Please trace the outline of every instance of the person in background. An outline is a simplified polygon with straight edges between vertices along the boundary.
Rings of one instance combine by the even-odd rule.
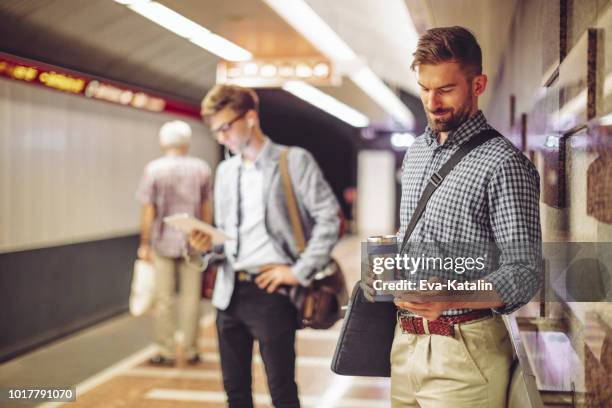
[[[164,217],[183,212],[208,222],[212,222],[212,209],[210,204],[211,170],[205,161],[188,155],[192,132],[190,126],[182,121],[175,120],[164,124],[159,131],[159,143],[164,152],[163,157],[154,160],[146,166],[136,194],[137,198],[143,205],[140,244],[137,254],[138,258],[152,262],[156,271],[156,292],[154,308],[154,333],[155,341],[159,348],[159,354],[150,359],[150,364],[170,366],[175,364],[175,339],[176,319],[174,315],[176,276],[180,277],[179,323],[184,335],[184,354],[188,364],[197,364],[200,359],[197,346],[197,339],[200,313],[201,285],[201,263],[199,257],[190,254],[187,237],[183,232],[162,222]]]
[[[298,285],[309,285],[317,271],[329,263],[331,251],[338,239],[340,223],[339,206],[333,193],[312,155],[300,147],[290,147],[287,155],[288,169],[305,235],[306,243],[304,251],[299,253],[286,206],[279,166],[280,155],[287,147],[275,144],[264,134],[260,126],[258,97],[253,90],[231,85],[218,85],[207,94],[202,103],[202,113],[217,141],[236,155],[222,162],[217,168],[215,182],[215,220],[217,227],[237,239],[225,242],[226,261],[219,270],[213,296],[213,304],[217,309],[217,328],[224,386],[230,407],[253,407],[251,366],[254,340],[258,341],[260,353],[265,367],[270,394],[275,407],[299,407],[298,390],[295,380],[295,334],[297,326],[297,313],[288,296],[275,292],[279,286]],[[210,250],[210,236],[195,232],[189,238],[195,250]]]

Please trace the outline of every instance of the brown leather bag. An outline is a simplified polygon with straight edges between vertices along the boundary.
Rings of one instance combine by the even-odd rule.
[[[202,261],[203,262],[202,283],[201,297],[207,299],[212,299],[215,285],[218,267],[222,264],[225,258],[221,247],[217,252],[213,251],[205,255]]]
[[[344,316],[343,306],[348,302],[348,294],[344,275],[338,262],[332,258],[329,264],[315,274],[313,282],[307,287],[299,285],[291,288],[289,295],[298,312],[298,328],[328,329]],[[287,161],[288,149],[284,149],[281,153],[279,166],[287,208],[291,222],[298,253],[303,253],[306,243],[295,196],[289,175]]]
[[[202,282],[202,290],[201,297],[205,299],[212,299],[216,278],[218,265],[210,265],[203,271]]]

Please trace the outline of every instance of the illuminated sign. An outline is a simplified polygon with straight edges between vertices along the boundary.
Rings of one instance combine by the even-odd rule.
[[[155,97],[143,92],[135,92],[131,90],[119,87],[106,83],[93,80],[88,83],[84,93],[86,97],[103,100],[124,105],[128,105],[139,109],[143,109],[156,112],[161,112],[165,110],[166,103],[163,98]]]
[[[70,92],[78,94],[82,92],[85,84],[85,80],[71,77],[72,76],[60,74],[55,72],[44,72],[39,75],[38,79],[41,83],[49,87],[57,89],[63,91]]]
[[[123,85],[100,79],[89,78],[84,75],[39,63],[22,59],[6,54],[0,53],[0,76],[14,80],[33,84],[56,90],[86,97],[91,99],[100,100],[151,112],[165,112],[185,115],[200,119],[199,106],[159,96]]]
[[[244,62],[219,61],[217,68],[217,83],[228,83],[253,87],[281,87],[286,81],[302,81],[314,85],[340,85],[340,77],[336,75],[329,61],[319,58],[272,58],[270,59],[256,59]]]

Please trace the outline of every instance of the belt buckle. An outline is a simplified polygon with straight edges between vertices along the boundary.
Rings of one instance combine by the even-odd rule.
[[[416,329],[414,325],[414,317],[412,316],[399,315],[400,323],[400,327],[402,331],[403,334],[416,334]],[[403,327],[405,323],[406,327]]]
[[[237,277],[239,282],[244,282],[248,281],[248,278],[245,272],[241,271],[239,272]]]
[[[402,334],[406,334],[407,333],[404,327],[404,323],[403,319],[406,317],[402,314],[402,311],[398,309],[396,312],[396,319],[399,324]]]

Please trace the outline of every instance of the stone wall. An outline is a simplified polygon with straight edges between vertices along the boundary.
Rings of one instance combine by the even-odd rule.
[[[545,241],[588,242],[612,242],[612,2],[608,0],[546,0],[540,1],[526,0],[518,3],[511,31],[511,36],[498,77],[490,79],[491,102],[485,112],[492,124],[514,142],[536,165],[541,175],[541,205],[543,236]],[[573,385],[576,391],[575,405],[593,407],[612,406],[612,382],[610,362],[612,358],[612,314],[611,291],[608,286],[608,298],[598,303],[561,302],[548,304],[546,318],[558,318],[564,322],[573,345],[581,360],[581,367],[576,367],[576,378],[585,378]],[[609,276],[612,271],[603,271]]]

